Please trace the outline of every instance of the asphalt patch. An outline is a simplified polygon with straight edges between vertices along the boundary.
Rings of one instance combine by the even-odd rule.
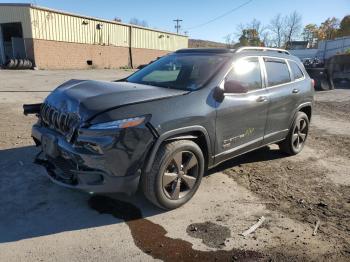
[[[119,219],[123,219],[130,229],[135,245],[145,253],[151,256],[155,259],[172,262],[173,261],[257,261],[261,261],[266,260],[266,257],[261,253],[254,251],[249,251],[237,249],[233,249],[229,251],[220,250],[214,251],[206,251],[194,250],[191,243],[180,239],[174,239],[166,236],[167,232],[163,227],[148,220],[142,217],[142,214],[140,210],[132,204],[105,196],[96,195],[89,198],[89,206],[95,210],[102,214],[109,214]]]
[[[196,223],[192,224],[187,227],[186,232],[192,237],[202,239],[202,242],[206,245],[210,247],[217,248],[221,248],[225,247],[225,245],[226,239],[230,237],[231,235],[230,229],[227,227],[213,223],[209,221],[202,223]]]

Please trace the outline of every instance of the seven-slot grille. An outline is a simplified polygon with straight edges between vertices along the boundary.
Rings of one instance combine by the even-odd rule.
[[[46,103],[44,103],[41,108],[41,118],[46,125],[58,131],[63,134],[72,133],[79,122],[79,119],[76,114],[72,113],[61,112],[54,107]]]

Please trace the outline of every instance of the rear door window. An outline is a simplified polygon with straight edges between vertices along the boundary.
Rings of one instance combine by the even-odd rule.
[[[292,61],[288,61],[289,65],[290,65],[291,71],[294,77],[294,80],[300,79],[304,77],[304,75],[302,71],[298,65],[298,64]]]
[[[283,84],[290,82],[291,82],[291,77],[289,71],[288,66],[285,61],[281,59],[269,58],[264,58],[265,65],[266,69],[268,83],[268,87]]]

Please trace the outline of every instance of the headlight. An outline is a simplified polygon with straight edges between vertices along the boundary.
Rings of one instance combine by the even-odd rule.
[[[95,124],[89,127],[88,129],[97,130],[116,129],[120,129],[124,128],[133,127],[137,126],[141,124],[145,121],[145,117],[135,117],[133,118],[129,118],[121,120],[119,120],[103,123]]]

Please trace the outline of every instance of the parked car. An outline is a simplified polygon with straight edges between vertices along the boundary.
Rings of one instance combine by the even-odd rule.
[[[24,114],[37,114],[38,122],[32,127],[32,136],[41,153],[36,157],[36,162],[44,166],[50,179],[56,183],[66,187],[97,193],[115,192],[134,193],[139,186],[150,201],[161,208],[172,209],[179,207],[191,199],[197,190],[205,171],[231,158],[276,142],[283,151],[290,155],[298,154],[303,148],[308,135],[312,109],[314,90],[313,83],[299,59],[280,49],[245,47],[236,50],[222,49],[184,49],[168,55],[139,70],[127,78],[113,82],[78,80],[70,80],[53,91],[42,104],[24,105]]]

